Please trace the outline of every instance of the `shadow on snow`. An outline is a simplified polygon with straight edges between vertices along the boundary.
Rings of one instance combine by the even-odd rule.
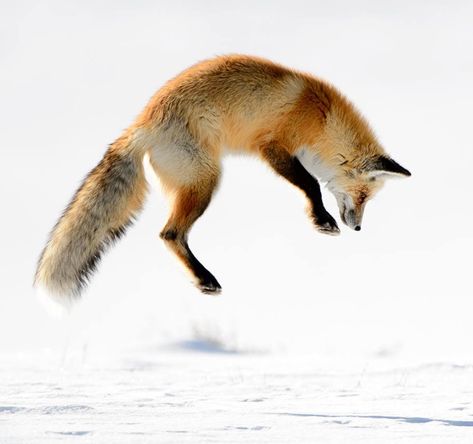
[[[433,422],[437,422],[448,426],[469,427],[473,427],[473,421],[453,420],[422,417],[391,416],[385,415],[355,415],[351,414],[343,415],[318,414],[304,413],[297,413],[283,412],[281,413],[270,413],[272,414],[284,416],[305,417],[330,418],[333,419],[354,418],[359,419],[379,419],[394,420],[411,424],[420,424]]]
[[[198,339],[191,340],[185,340],[174,344],[173,348],[177,349],[197,352],[201,353],[224,354],[238,354],[238,351],[230,349],[225,348],[222,344],[217,341],[204,340]]]

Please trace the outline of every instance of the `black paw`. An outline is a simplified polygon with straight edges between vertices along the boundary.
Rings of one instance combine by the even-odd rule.
[[[327,212],[323,214],[316,216],[314,214],[315,225],[317,230],[321,233],[329,235],[335,236],[340,234],[340,230],[334,218]]]
[[[218,282],[214,276],[210,275],[205,279],[199,281],[198,285],[197,285],[200,291],[205,294],[215,295],[221,293],[222,289],[221,285]]]

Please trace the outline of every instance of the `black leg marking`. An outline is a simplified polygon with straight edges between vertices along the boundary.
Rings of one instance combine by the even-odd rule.
[[[205,268],[195,256],[190,249],[186,242],[185,247],[188,259],[188,265],[191,269],[198,280],[198,286],[200,290],[204,293],[209,294],[213,294],[220,293],[221,289],[221,286],[217,280],[212,274],[212,273]]]
[[[178,235],[177,231],[175,230],[165,230],[160,233],[160,238],[164,240],[170,241],[174,241],[177,239]]]

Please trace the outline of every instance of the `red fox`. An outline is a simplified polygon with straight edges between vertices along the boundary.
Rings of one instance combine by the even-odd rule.
[[[88,175],[57,223],[39,260],[35,281],[52,295],[64,300],[78,296],[94,270],[103,251],[123,234],[141,208],[147,188],[143,164],[145,154],[149,155],[151,165],[173,201],[171,214],[160,236],[191,273],[199,289],[205,293],[218,293],[221,289],[219,282],[197,259],[188,246],[188,233],[194,223],[205,211],[219,182],[222,156],[228,151],[236,150],[257,155],[277,173],[304,192],[310,205],[310,217],[317,230],[328,235],[339,235],[337,223],[324,207],[318,180],[327,183],[327,187],[336,197],[342,221],[352,229],[360,230],[365,204],[381,187],[389,175],[410,176],[410,172],[391,159],[385,152],[365,120],[348,100],[334,87],[318,78],[260,58],[241,55],[228,55],[197,63],[168,82],[155,94],[136,120],[109,148],[100,162]]]

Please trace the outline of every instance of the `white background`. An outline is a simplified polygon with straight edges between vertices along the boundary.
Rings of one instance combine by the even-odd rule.
[[[473,405],[451,412],[459,400],[450,383],[456,380],[459,394],[473,393],[471,254],[473,246],[471,192],[473,73],[473,4],[467,1],[361,2],[250,2],[206,2],[158,2],[1,2],[0,7],[0,147],[1,151],[0,310],[0,355],[6,364],[1,368],[10,384],[22,384],[22,377],[34,384],[35,368],[44,368],[41,381],[60,371],[91,384],[98,379],[91,369],[122,368],[124,360],[133,368],[150,361],[171,365],[178,354],[190,371],[181,373],[177,383],[181,388],[193,382],[192,365],[201,365],[213,351],[211,367],[227,375],[219,366],[233,358],[256,378],[272,369],[288,377],[288,387],[295,386],[302,365],[309,374],[352,371],[355,379],[383,367],[403,379],[400,369],[440,365],[445,391],[439,395],[440,415],[467,423],[473,419]],[[325,237],[310,227],[302,195],[253,158],[225,158],[222,184],[209,209],[192,230],[190,246],[223,285],[223,295],[214,297],[199,294],[157,236],[167,217],[168,205],[155,178],[144,212],[125,238],[106,255],[81,302],[67,319],[51,319],[35,300],[32,282],[37,260],[49,232],[84,176],[100,159],[109,144],[128,126],[157,88],[184,68],[200,59],[232,52],[258,55],[315,74],[332,82],[358,106],[369,120],[389,154],[414,174],[410,179],[390,181],[367,207],[361,233],[343,226],[339,238]],[[7,383],[3,400],[0,381],[0,405],[21,407],[49,405],[38,393],[19,401]],[[436,370],[426,377],[413,417],[426,417]],[[8,438],[31,440],[20,418],[7,410]],[[255,440],[283,440],[284,433],[275,426],[253,430]],[[458,440],[465,429],[434,421],[438,429]],[[360,415],[389,416],[384,410],[360,403]],[[408,420],[397,436],[405,437],[426,424]],[[97,442],[109,436],[98,425],[85,433]],[[325,207],[339,220],[335,199],[324,191]],[[356,435],[341,423],[336,432],[352,442]],[[334,437],[315,415],[314,420],[326,440]],[[349,402],[339,406],[344,415],[354,414]],[[394,417],[407,415],[402,405],[390,413]],[[293,412],[308,405],[293,398]],[[46,429],[40,429],[38,439],[48,441]],[[383,427],[370,437],[383,439]],[[262,360],[247,362],[247,354]],[[467,373],[452,376],[459,367]],[[409,380],[400,388],[409,392]],[[299,433],[311,428],[296,426]]]

